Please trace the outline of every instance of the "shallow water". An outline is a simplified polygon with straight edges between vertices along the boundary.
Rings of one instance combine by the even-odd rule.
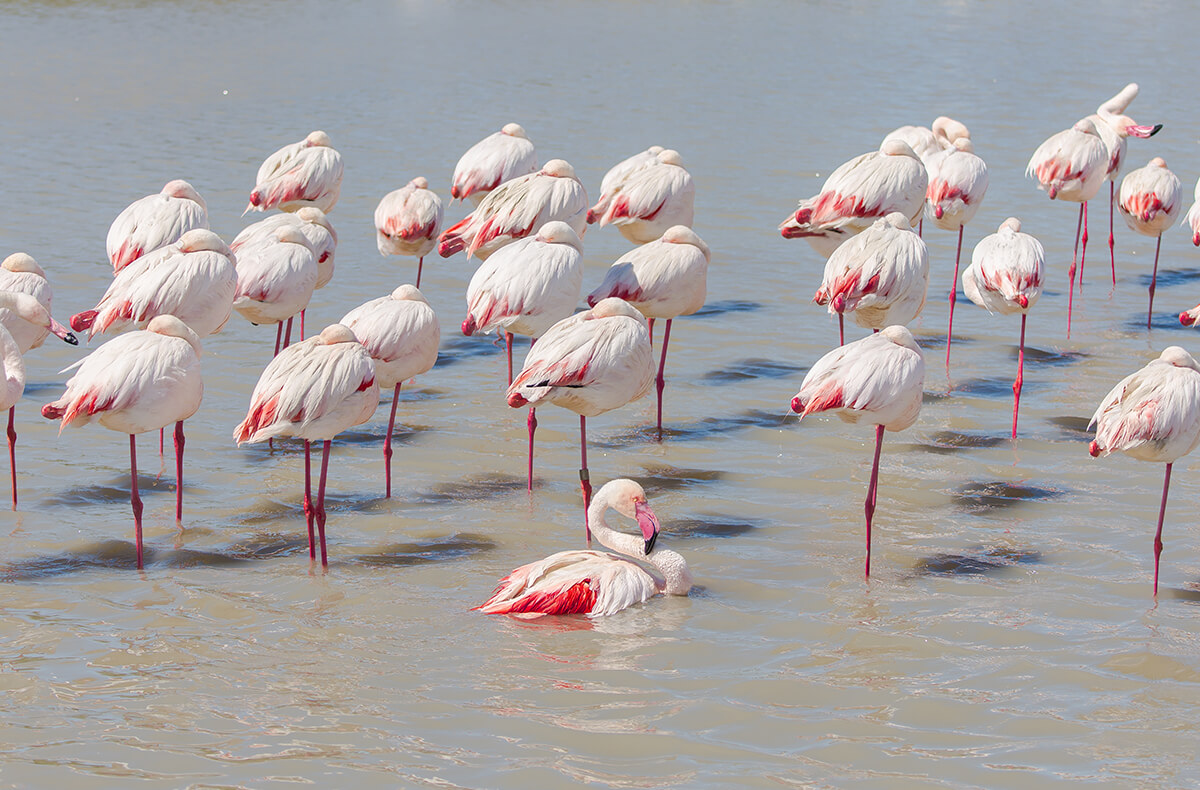
[[[125,438],[95,426],[58,435],[36,410],[55,397],[80,349],[50,343],[28,357],[30,384],[18,412],[21,505],[1,546],[0,785],[91,787],[439,786],[444,787],[888,787],[1197,786],[1194,723],[1200,704],[1200,562],[1188,513],[1200,490],[1200,461],[1176,463],[1158,604],[1150,597],[1151,541],[1162,471],[1157,465],[1087,456],[1086,419],[1109,387],[1171,343],[1198,346],[1172,315],[1197,303],[1196,251],[1181,228],[1164,237],[1154,331],[1142,325],[1153,241],[1117,227],[1118,287],[1109,295],[1102,200],[1092,207],[1092,240],[1070,342],[1063,337],[1075,205],[1052,203],[1022,175],[1029,153],[1133,79],[1143,87],[1129,114],[1167,128],[1128,147],[1132,167],[1161,154],[1192,191],[1200,120],[1186,65],[1200,11],[1180,3],[1064,4],[1036,13],[1007,4],[648,3],[644,4],[1,2],[5,150],[0,251],[28,250],[51,273],[59,318],[93,305],[108,281],[103,238],[119,210],[173,178],[188,178],[207,199],[214,230],[232,239],[257,165],[275,148],[322,127],[347,161],[342,197],[331,217],[341,236],[335,280],[314,299],[307,324],[316,329],[415,275],[413,262],[377,256],[370,217],[380,196],[421,174],[445,197],[455,160],[470,144],[511,119],[524,124],[543,158],[566,157],[593,194],[610,164],[655,142],[680,149],[698,184],[696,229],[714,250],[707,309],[673,327],[666,396],[667,441],[652,442],[652,399],[590,421],[592,479],[639,478],[666,526],[662,541],[687,555],[699,587],[687,598],[654,601],[602,621],[493,619],[471,611],[511,567],[580,543],[576,421],[560,409],[539,409],[537,490],[523,490],[525,415],[503,404],[503,351],[490,340],[457,335],[471,262],[427,260],[423,290],[443,321],[443,359],[402,395],[394,500],[384,500],[380,448],[387,410],[335,441],[328,500],[331,567],[324,575],[308,565],[300,504],[303,458],[297,445],[233,447],[229,436],[270,353],[270,331],[235,318],[205,345],[206,401],[188,427],[184,529],[174,527],[171,449],[160,478],[153,437],[139,440],[149,567],[134,571]],[[840,162],[874,147],[889,129],[945,113],[965,121],[991,170],[990,191],[963,244],[967,250],[1012,214],[1047,245],[1049,290],[1030,317],[1019,442],[1008,440],[1018,324],[958,300],[950,379],[941,364],[955,238],[928,228],[934,284],[917,332],[927,348],[927,402],[916,426],[885,438],[872,581],[862,580],[862,502],[870,470],[872,431],[825,419],[786,417],[805,370],[836,342],[836,324],[811,303],[822,261],[805,243],[781,240],[775,225]],[[585,240],[588,290],[627,247],[613,229],[591,229]]]

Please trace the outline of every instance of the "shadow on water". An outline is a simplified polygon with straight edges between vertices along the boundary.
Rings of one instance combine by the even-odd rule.
[[[678,519],[672,519],[663,525],[663,530],[673,539],[714,538],[732,538],[752,531],[762,526],[764,522],[760,520],[746,520],[723,514],[699,514]]]
[[[767,378],[785,378],[806,370],[806,368],[777,361],[759,358],[751,358],[738,361],[727,367],[705,373],[698,379],[702,384],[717,385],[739,382],[752,379]]]
[[[1061,434],[1064,438],[1072,440],[1087,438],[1091,438],[1091,432],[1088,427],[1091,418],[1085,417],[1062,416],[1049,418],[1049,422],[1061,429]]]
[[[1041,349],[1026,345],[1025,350],[1025,361],[1028,366],[1059,366],[1073,364],[1085,359],[1090,355],[1079,351],[1055,350]],[[1010,350],[1010,356],[1015,362],[1019,357],[1020,349],[1019,345],[1011,345]]]
[[[343,558],[344,562],[374,566],[408,566],[463,559],[485,551],[493,550],[497,545],[491,540],[478,534],[460,533],[444,537],[408,543],[395,543],[384,546],[370,552]]]
[[[130,503],[130,478],[128,474],[113,477],[109,482],[89,485],[76,485],[42,498],[41,504],[51,507],[66,507],[75,508],[92,504],[109,504],[119,502]],[[142,496],[166,493],[175,494],[174,462],[169,448],[166,455],[167,468],[159,478],[139,472],[138,477],[139,492]],[[185,506],[187,502],[186,493],[191,489],[186,483],[186,468],[185,471]],[[153,460],[157,467],[157,457]]]
[[[1180,600],[1189,603],[1200,604],[1200,582],[1190,582],[1185,588],[1168,588],[1160,587],[1160,595],[1166,595],[1175,600]]]
[[[1013,378],[1005,377],[989,377],[968,379],[956,383],[950,395],[957,395],[963,394],[988,398],[996,398],[1011,399],[1013,395]],[[1033,382],[1026,380],[1023,384],[1023,396],[1032,391],[1043,389],[1045,385],[1041,382]]]
[[[912,446],[928,452],[940,454],[947,454],[965,449],[988,448],[1000,445],[1010,441],[1008,436],[991,435],[979,433],[964,433],[946,430],[937,432],[931,436],[927,442],[917,443]]]
[[[35,395],[42,393],[54,393],[55,396],[61,395],[65,390],[65,383],[60,381],[58,382],[26,382],[23,392],[23,396]]]
[[[1022,550],[1006,547],[987,547],[981,546],[963,553],[941,553],[918,560],[913,575],[923,576],[991,575],[1009,570],[1017,566],[1040,563],[1043,559],[1041,552],[1034,550]]]
[[[1182,325],[1179,320],[1179,312],[1185,309],[1189,309],[1196,305],[1187,305],[1176,312],[1168,313],[1155,313],[1152,317],[1151,328],[1155,330],[1162,330],[1174,332],[1196,332],[1195,327]],[[1124,329],[1132,336],[1138,336],[1147,332],[1145,310],[1135,313],[1124,322]]]
[[[94,544],[76,551],[26,559],[0,565],[0,581],[11,583],[53,578],[95,569],[136,570],[136,549],[133,542],[113,539]],[[144,566],[167,568],[224,567],[242,564],[247,559],[233,554],[225,554],[188,549],[166,550],[143,544]],[[305,538],[304,549],[308,545]]]
[[[703,439],[751,427],[780,428],[784,426],[789,416],[788,412],[771,413],[760,410],[750,410],[740,414],[721,417],[710,417],[693,423],[675,424],[663,423],[663,441],[689,441]],[[589,440],[589,445],[609,449],[618,449],[636,445],[657,443],[657,432],[654,425],[647,424],[601,440]]]
[[[951,393],[947,392],[924,390],[922,397],[922,404],[925,405],[937,403],[944,401],[952,397]]]
[[[737,312],[750,312],[760,310],[763,305],[758,302],[742,300],[723,300],[709,303],[689,317],[702,318]]]
[[[362,444],[379,444],[381,449],[386,432],[386,422],[378,425],[370,426],[365,425],[349,429],[338,434],[334,441],[357,445]],[[419,435],[433,430],[432,426],[420,425],[401,425],[398,419],[393,431],[393,445],[409,445]]]
[[[944,332],[940,334],[918,334],[914,333],[914,338],[919,346],[924,350],[944,349],[946,344],[946,337]],[[954,335],[952,345],[955,349],[961,345],[969,345],[975,342],[973,338],[964,336]]]
[[[1165,269],[1160,266],[1157,275],[1156,289],[1188,284],[1200,279],[1200,269],[1191,268],[1187,269]],[[1137,280],[1142,294],[1146,294],[1153,279],[1151,269],[1147,268],[1146,273],[1138,276]],[[1144,325],[1144,312],[1143,314],[1143,327]]]
[[[681,468],[667,465],[642,465],[646,475],[632,478],[641,485],[650,497],[658,493],[683,489],[718,481],[727,477],[727,472],[712,470]]]
[[[413,492],[405,495],[404,500],[411,503],[426,504],[447,504],[465,501],[480,501],[527,490],[527,478],[523,475],[519,476],[500,473],[480,473],[467,476],[455,481],[437,484],[428,492]],[[535,488],[540,486],[535,477]]]
[[[959,509],[971,513],[980,513],[1002,508],[1013,507],[1028,501],[1059,498],[1065,493],[1061,490],[1010,483],[1003,481],[990,481],[988,482],[972,482],[960,487],[953,495]]]
[[[499,354],[504,352],[504,345],[493,336],[478,335],[480,336],[454,336],[442,342],[438,354],[438,358],[433,368],[447,367],[471,358]]]

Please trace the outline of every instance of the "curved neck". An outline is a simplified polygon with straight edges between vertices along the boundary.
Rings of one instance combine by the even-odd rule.
[[[685,559],[678,553],[669,549],[656,548],[648,555],[644,554],[644,541],[640,535],[632,535],[614,530],[608,526],[604,518],[611,505],[605,499],[597,498],[590,504],[588,516],[592,535],[604,547],[633,558],[645,560],[660,573],[655,575],[655,582],[659,592],[670,595],[686,595],[692,586],[692,578]]]

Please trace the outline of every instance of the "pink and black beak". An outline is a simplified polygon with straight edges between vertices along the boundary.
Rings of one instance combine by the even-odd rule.
[[[653,511],[646,502],[640,501],[634,503],[635,511],[635,516],[644,538],[644,555],[649,555],[654,547],[660,528],[658,520]]]
[[[1163,124],[1157,124],[1152,126],[1144,125],[1130,125],[1126,129],[1128,135],[1140,138],[1148,138],[1152,136],[1162,129]]]
[[[65,326],[64,326],[52,318],[51,321],[50,331],[54,334],[62,339],[67,343],[73,345],[78,345],[78,341],[75,335]]]

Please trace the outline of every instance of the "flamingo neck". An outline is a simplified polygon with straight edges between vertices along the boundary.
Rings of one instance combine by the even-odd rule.
[[[685,595],[690,591],[693,581],[686,560],[677,552],[663,548],[655,548],[648,556],[644,552],[644,541],[641,536],[620,532],[609,527],[605,520],[605,515],[612,506],[605,497],[596,497],[589,506],[588,521],[592,536],[603,546],[615,552],[647,562],[659,572],[654,576],[657,589],[661,594],[676,595]]]

